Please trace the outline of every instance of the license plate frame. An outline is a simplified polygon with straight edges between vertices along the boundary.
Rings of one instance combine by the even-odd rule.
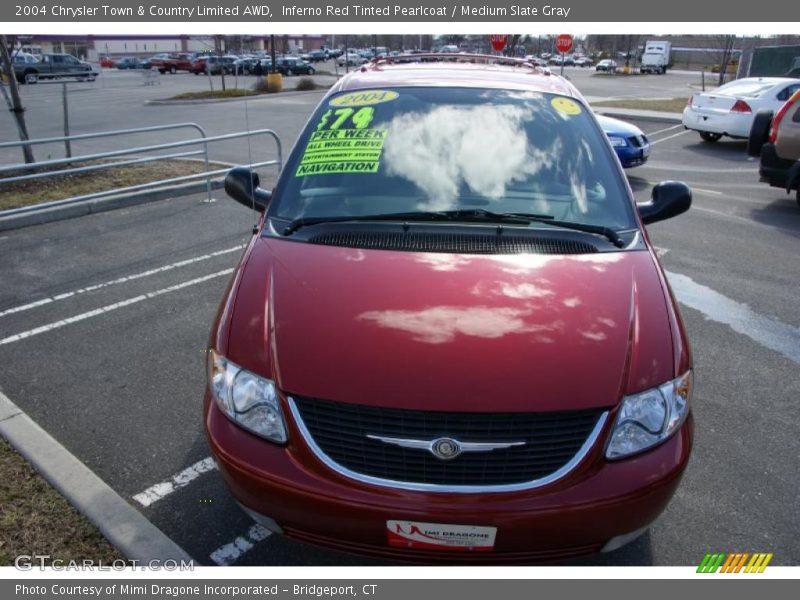
[[[387,541],[390,546],[401,548],[443,551],[468,551],[489,552],[494,550],[497,528],[492,526],[463,525],[401,520],[386,520]]]

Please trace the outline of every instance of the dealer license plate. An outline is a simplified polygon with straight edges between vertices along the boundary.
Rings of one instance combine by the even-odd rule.
[[[497,528],[493,527],[429,523],[412,521],[388,520],[387,525],[388,542],[390,546],[406,548],[437,550],[466,551],[491,551],[494,547]]]

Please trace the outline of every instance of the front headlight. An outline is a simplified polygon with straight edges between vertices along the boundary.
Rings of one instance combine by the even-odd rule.
[[[209,349],[208,358],[208,385],[218,407],[232,420],[245,429],[276,443],[284,443],[287,439],[286,429],[274,381],[263,378],[240,367]]]
[[[627,142],[624,138],[613,136],[608,136],[609,141],[610,141],[612,146],[615,147],[625,147],[627,146]]]
[[[606,451],[606,459],[618,459],[639,453],[664,441],[672,435],[683,423],[688,414],[692,388],[692,372],[689,371],[683,375],[656,388],[623,398],[622,402]]]

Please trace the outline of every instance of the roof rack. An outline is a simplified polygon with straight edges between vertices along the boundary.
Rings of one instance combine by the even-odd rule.
[[[495,64],[504,66],[523,67],[547,75],[551,74],[549,69],[535,64],[526,59],[484,54],[440,53],[410,53],[400,55],[375,58],[361,68],[370,66],[378,71],[382,65],[421,62],[455,62],[477,64]]]

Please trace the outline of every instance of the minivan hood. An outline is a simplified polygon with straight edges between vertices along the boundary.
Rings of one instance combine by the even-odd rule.
[[[672,343],[665,296],[653,257],[646,250],[573,255],[469,255],[389,251],[325,246],[264,237],[255,243],[240,278],[226,352],[233,362],[275,380],[284,393],[368,405],[426,410],[489,412],[569,410],[614,406],[622,395],[658,385],[674,377]]]

